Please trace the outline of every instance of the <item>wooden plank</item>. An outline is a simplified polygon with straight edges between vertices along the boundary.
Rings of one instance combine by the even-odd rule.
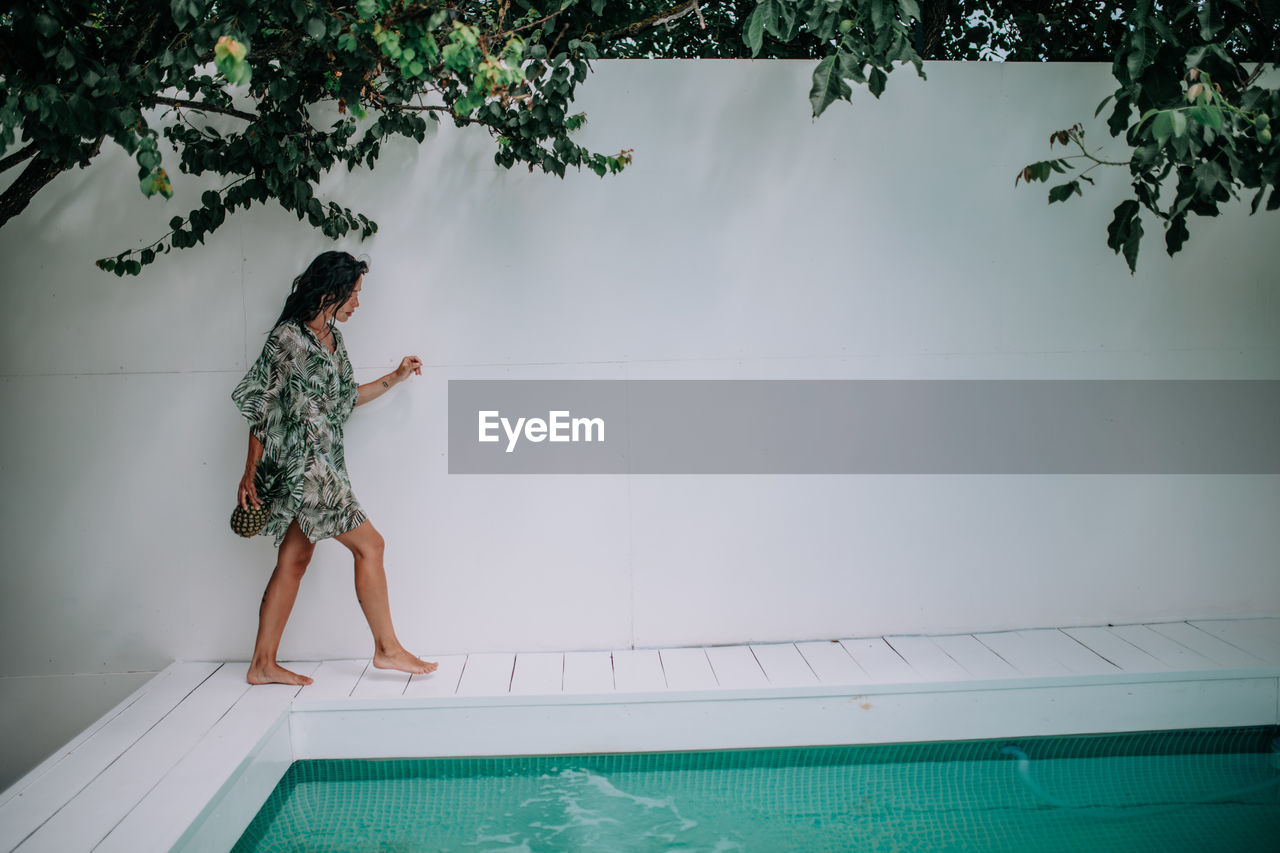
[[[428,657],[439,665],[434,672],[426,675],[415,675],[411,677],[403,695],[408,698],[447,696],[455,695],[467,659],[467,655],[449,655]]]
[[[955,681],[971,679],[971,674],[930,638],[923,636],[907,636],[886,636],[884,640],[922,679],[933,681]]]
[[[1280,664],[1280,619],[1248,619],[1244,620],[1200,620],[1190,623],[1196,627],[1202,629],[1274,666]]]
[[[1022,675],[1033,677],[1062,675],[1070,672],[1064,665],[1031,643],[1017,631],[974,634],[975,638],[1012,666]]]
[[[555,695],[561,693],[563,684],[564,662],[564,653],[520,653],[516,655],[515,666],[510,691],[514,695]]]
[[[922,680],[923,676],[915,670],[882,638],[842,639],[841,644],[868,675],[872,683],[896,683]]]
[[[173,847],[224,785],[230,780],[247,756],[282,719],[301,687],[286,685],[261,685],[250,688],[213,727],[108,834],[101,844],[94,848],[95,853],[134,853],[142,849],[168,850]],[[317,663],[289,666],[301,674],[309,675],[319,667]]]
[[[126,752],[119,757],[18,847],[22,853],[62,853],[66,851],[91,849],[107,835],[123,815],[139,803],[169,770],[209,732],[217,722],[250,688],[245,679],[247,663],[223,665],[158,722]]]
[[[409,683],[411,674],[393,670],[378,669],[370,663],[349,695],[353,698],[395,698],[403,695]]]
[[[606,651],[585,651],[581,652],[567,652],[564,656],[563,692],[577,694],[610,693],[614,691],[613,659],[611,653]]]
[[[754,654],[750,646],[718,646],[705,648],[707,658],[710,664],[719,687],[723,689],[739,689],[764,688],[769,686],[769,681]]]
[[[866,684],[870,678],[848,652],[843,645],[835,641],[797,642],[796,647],[821,683],[825,685]]]
[[[714,690],[718,686],[715,675],[708,660],[705,650],[701,648],[674,648],[661,650],[660,655],[668,689],[675,690]]]
[[[1122,671],[1133,673],[1170,671],[1170,667],[1147,652],[1142,650],[1114,632],[1110,627],[1081,627],[1063,629],[1069,636],[1085,645],[1097,654],[1110,661]]]
[[[1112,632],[1156,658],[1174,670],[1211,670],[1220,668],[1214,662],[1171,639],[1150,629],[1144,625],[1113,626]]]
[[[1227,668],[1256,668],[1267,666],[1264,660],[1216,636],[1184,622],[1149,624],[1150,629]]]
[[[1109,674],[1119,672],[1118,667],[1095,653],[1071,637],[1056,629],[1033,629],[1019,632],[1020,636],[1039,652],[1063,665],[1069,672],[1077,674]]]
[[[347,699],[355,689],[364,673],[370,666],[370,659],[360,660],[335,660],[323,661],[312,674],[313,683],[302,688],[297,695],[297,701]]]
[[[504,696],[509,694],[515,659],[514,653],[483,653],[469,655],[467,659],[455,696]]]
[[[642,650],[617,650],[612,653],[614,672],[615,691],[620,693],[665,690],[667,686],[661,659],[657,650],[646,649]]]
[[[789,687],[818,685],[818,678],[795,644],[791,643],[753,645],[750,647],[770,685],[774,687]]]
[[[1014,667],[971,635],[947,635],[932,638],[934,642],[956,661],[963,669],[975,678],[990,679],[1016,677],[1019,673]]]
[[[186,697],[218,669],[219,664],[207,662],[185,662],[172,664],[88,730],[9,788],[10,795],[0,807],[0,850],[12,850],[90,783]]]

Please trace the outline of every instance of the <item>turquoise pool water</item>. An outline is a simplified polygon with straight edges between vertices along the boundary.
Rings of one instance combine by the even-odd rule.
[[[373,761],[301,761],[293,765],[235,847],[236,853],[407,851],[802,851],[1070,851],[1250,851],[1280,850],[1280,730],[1265,728],[947,743],[670,753]]]

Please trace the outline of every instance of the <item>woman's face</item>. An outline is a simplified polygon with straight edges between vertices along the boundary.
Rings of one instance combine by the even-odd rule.
[[[336,308],[334,315],[335,319],[340,322],[346,322],[352,315],[359,305],[358,295],[362,285],[362,275],[356,281],[355,285],[349,297],[346,301]]]

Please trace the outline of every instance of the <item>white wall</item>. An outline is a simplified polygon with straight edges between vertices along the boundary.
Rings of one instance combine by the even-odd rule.
[[[1152,221],[1136,277],[1105,246],[1105,226],[1126,182],[1120,169],[1068,205],[1045,206],[1045,189],[1012,186],[1022,164],[1049,156],[1048,133],[1089,116],[1112,85],[1104,66],[929,65],[927,83],[897,72],[879,103],[862,91],[815,122],[808,115],[809,62],[600,62],[578,100],[591,119],[580,137],[600,150],[635,149],[635,166],[615,178],[573,173],[565,180],[494,167],[487,135],[444,127],[422,146],[390,145],[376,171],[333,177],[333,196],[379,220],[377,238],[340,246],[372,257],[359,312],[344,331],[360,380],[374,379],[410,351],[426,360],[424,376],[357,412],[348,427],[348,459],[357,493],[386,538],[394,611],[403,640],[421,654],[721,643],[1280,613],[1280,478],[1272,476],[851,477],[471,477],[447,475],[444,396],[449,378],[1280,378],[1276,215],[1195,220],[1189,249],[1170,262]],[[326,243],[317,232],[274,208],[239,214],[206,246],[169,255],[136,280],[98,273],[91,260],[165,233],[164,223],[210,183],[179,175],[173,202],[140,198],[133,164],[113,148],[88,170],[64,174],[0,234],[6,309],[0,317],[4,569],[0,585],[0,676],[154,670],[173,658],[247,658],[273,551],[266,538],[244,543],[227,528],[247,432],[228,395],[258,350],[293,277]],[[320,547],[281,648],[292,659],[368,655],[369,643],[340,545]],[[1089,138],[1112,151],[1102,121],[1092,121]]]

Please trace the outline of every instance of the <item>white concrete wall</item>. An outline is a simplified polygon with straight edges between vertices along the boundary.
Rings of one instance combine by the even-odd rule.
[[[1112,85],[1104,66],[930,65],[928,82],[895,72],[881,102],[862,92],[815,122],[808,115],[809,62],[600,62],[578,100],[591,119],[581,138],[601,150],[635,149],[635,166],[615,178],[573,173],[565,180],[494,167],[486,135],[445,126],[422,146],[390,145],[376,171],[333,177],[332,196],[375,217],[382,228],[374,240],[340,246],[372,257],[359,312],[344,331],[360,380],[374,379],[411,351],[426,360],[425,375],[357,412],[348,427],[348,458],[358,495],[386,537],[394,611],[403,640],[421,654],[721,643],[1280,613],[1280,477],[1050,477],[468,477],[447,475],[444,397],[448,378],[1280,378],[1280,293],[1275,214],[1196,220],[1188,250],[1171,262],[1152,222],[1135,278],[1105,246],[1105,227],[1127,181],[1118,169],[1070,205],[1045,206],[1045,189],[1012,186],[1022,164],[1049,156],[1048,133],[1081,120],[1108,150],[1104,123],[1088,119]],[[0,584],[0,677],[156,669],[173,658],[245,659],[274,553],[269,540],[241,541],[227,527],[247,434],[228,394],[257,352],[294,276],[326,243],[318,233],[274,208],[239,214],[206,246],[169,255],[136,280],[95,271],[93,259],[156,236],[209,183],[179,175],[173,202],[140,197],[133,164],[113,148],[86,170],[63,175],[0,234],[5,311],[0,316],[4,568]],[[281,648],[285,658],[353,657],[370,653],[344,549],[331,542],[320,547]]]

